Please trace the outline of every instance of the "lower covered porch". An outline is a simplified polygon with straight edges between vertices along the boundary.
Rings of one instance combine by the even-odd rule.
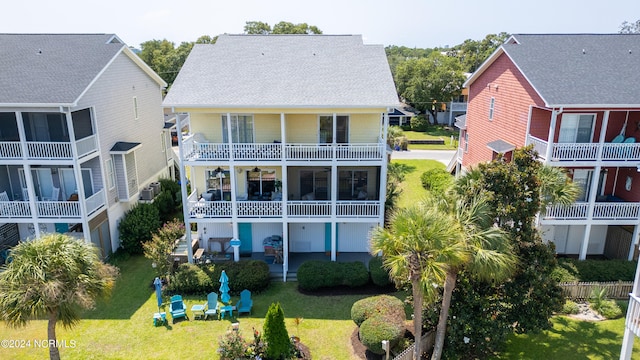
[[[597,225],[575,224],[573,225],[542,225],[540,228],[544,242],[552,242],[555,246],[557,255],[576,258],[583,260],[589,258],[623,259],[630,260],[638,259],[638,225]]]

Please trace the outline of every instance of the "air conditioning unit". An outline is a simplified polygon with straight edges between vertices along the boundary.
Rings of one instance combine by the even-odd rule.
[[[153,182],[148,186],[154,190],[154,196],[160,195],[159,194],[161,190],[161,186],[160,182]]]
[[[141,190],[141,197],[140,195],[141,200],[147,200],[149,201],[153,199],[154,197],[154,192],[153,188],[148,187]]]

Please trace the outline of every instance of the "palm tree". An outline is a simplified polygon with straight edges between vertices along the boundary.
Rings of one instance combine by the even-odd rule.
[[[424,301],[435,302],[438,295],[437,286],[444,282],[449,264],[456,266],[465,263],[468,258],[461,235],[462,231],[460,225],[450,213],[442,212],[436,208],[428,206],[423,202],[397,211],[392,215],[388,228],[377,227],[372,233],[371,244],[372,253],[382,252],[384,257],[383,264],[389,270],[391,278],[398,284],[408,280],[411,284],[413,297],[415,349],[414,359],[419,359],[422,347],[421,341],[422,335],[422,313]]]
[[[424,301],[435,302],[439,294],[439,288],[444,283],[441,312],[436,332],[436,341],[432,359],[439,359],[442,353],[449,308],[458,273],[464,269],[468,270],[482,278],[492,278],[500,280],[508,276],[515,267],[516,261],[504,232],[492,224],[485,201],[476,197],[472,202],[466,203],[461,200],[453,202],[430,197],[417,204],[405,209],[401,209],[394,214],[387,229],[377,228],[372,234],[371,245],[372,253],[383,252],[383,263],[396,283],[410,280],[413,295],[415,348],[414,359],[420,359],[421,345],[422,311]]]
[[[108,295],[114,284],[118,272],[116,268],[101,262],[93,245],[63,234],[46,234],[42,238],[21,243],[12,249],[11,261],[0,275],[0,318],[8,325],[14,327],[24,326],[32,319],[48,317],[48,339],[50,344],[56,344],[56,324],[60,320],[65,328],[72,328],[80,319],[80,309],[87,309],[93,307],[97,298]],[[49,359],[60,359],[58,346],[49,346]]]

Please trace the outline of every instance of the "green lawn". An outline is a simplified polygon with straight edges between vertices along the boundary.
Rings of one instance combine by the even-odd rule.
[[[61,327],[57,329],[58,340],[68,345],[60,350],[63,359],[157,359],[218,358],[216,353],[219,337],[230,328],[231,320],[194,320],[190,312],[190,320],[159,327],[152,326],[152,314],[157,310],[155,295],[151,284],[153,273],[149,261],[141,257],[135,257],[121,263],[121,274],[110,300],[97,305],[96,309],[85,313],[77,326],[69,330]],[[280,301],[285,313],[287,329],[291,335],[298,335],[309,348],[314,359],[358,359],[351,351],[350,337],[356,326],[350,319],[350,309],[353,303],[366,296],[309,296],[300,294],[296,289],[296,282],[282,283],[272,283],[266,292],[254,295],[253,315],[239,317],[240,329],[245,338],[251,338],[252,327],[261,331],[267,308],[273,302]],[[620,350],[625,319],[590,323],[559,317],[553,320],[554,328],[536,335],[518,335],[509,338],[506,351],[499,355],[500,359],[617,359]],[[39,359],[48,358],[48,350],[33,343],[46,340],[46,321],[33,321],[27,326],[18,330],[0,326],[0,339],[24,340],[22,348],[0,347],[0,359]],[[185,298],[188,306],[206,301],[204,296]],[[293,323],[295,316],[304,318],[298,330]],[[636,341],[635,351],[640,359],[640,341]]]
[[[445,165],[438,161],[434,160],[392,160],[392,162],[402,164],[406,167],[407,171],[405,175],[405,180],[401,185],[402,192],[396,206],[399,207],[406,207],[427,194],[427,190],[422,187],[420,178],[421,174],[427,170],[434,168],[440,168],[444,169]]]
[[[458,148],[458,140],[459,132],[455,131],[445,130],[441,127],[435,127],[431,126],[426,132],[408,131],[404,131],[404,135],[410,140],[437,140],[441,139],[444,140],[444,145],[416,144],[410,144],[408,149],[433,150],[454,150]],[[450,139],[453,135],[453,141]]]
[[[88,311],[78,325],[72,329],[57,328],[57,340],[65,340],[69,347],[60,349],[63,359],[112,359],[155,358],[160,359],[217,358],[218,339],[230,328],[231,321],[225,320],[194,321],[189,310],[190,321],[179,321],[166,327],[154,327],[152,317],[157,308],[155,295],[151,283],[154,277],[149,260],[142,257],[136,257],[121,263],[121,275],[109,301],[98,304],[95,310]],[[352,303],[367,296],[308,296],[298,293],[295,282],[272,284],[266,292],[253,295],[254,303],[252,315],[243,315],[237,320],[240,324],[240,330],[246,339],[252,338],[252,327],[262,332],[262,327],[268,307],[272,302],[280,302],[285,313],[286,325],[290,335],[297,335],[309,347],[315,359],[357,359],[351,352],[350,337],[356,327],[350,317]],[[36,348],[32,340],[46,340],[47,332],[46,321],[33,321],[26,327],[14,330],[0,325],[0,339],[31,340],[30,347],[16,349],[0,348],[0,359],[39,359],[48,358],[48,349]],[[205,295],[185,298],[188,308],[197,303],[205,303]],[[293,322],[296,316],[304,319],[297,330]],[[237,302],[238,298],[234,296],[233,301]]]
[[[625,324],[625,318],[612,320],[593,322],[575,320],[561,316],[552,319],[553,329],[536,334],[522,335],[513,335],[508,339],[507,348],[498,358],[503,359],[562,359],[566,360],[575,359],[619,359]],[[634,342],[633,359],[640,359],[640,342],[637,338]]]

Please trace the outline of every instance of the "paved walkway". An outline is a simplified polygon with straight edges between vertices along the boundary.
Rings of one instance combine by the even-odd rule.
[[[391,155],[392,159],[427,159],[436,160],[442,162],[443,164],[448,165],[452,158],[455,156],[456,152],[455,150],[409,150],[407,151],[393,151]]]

